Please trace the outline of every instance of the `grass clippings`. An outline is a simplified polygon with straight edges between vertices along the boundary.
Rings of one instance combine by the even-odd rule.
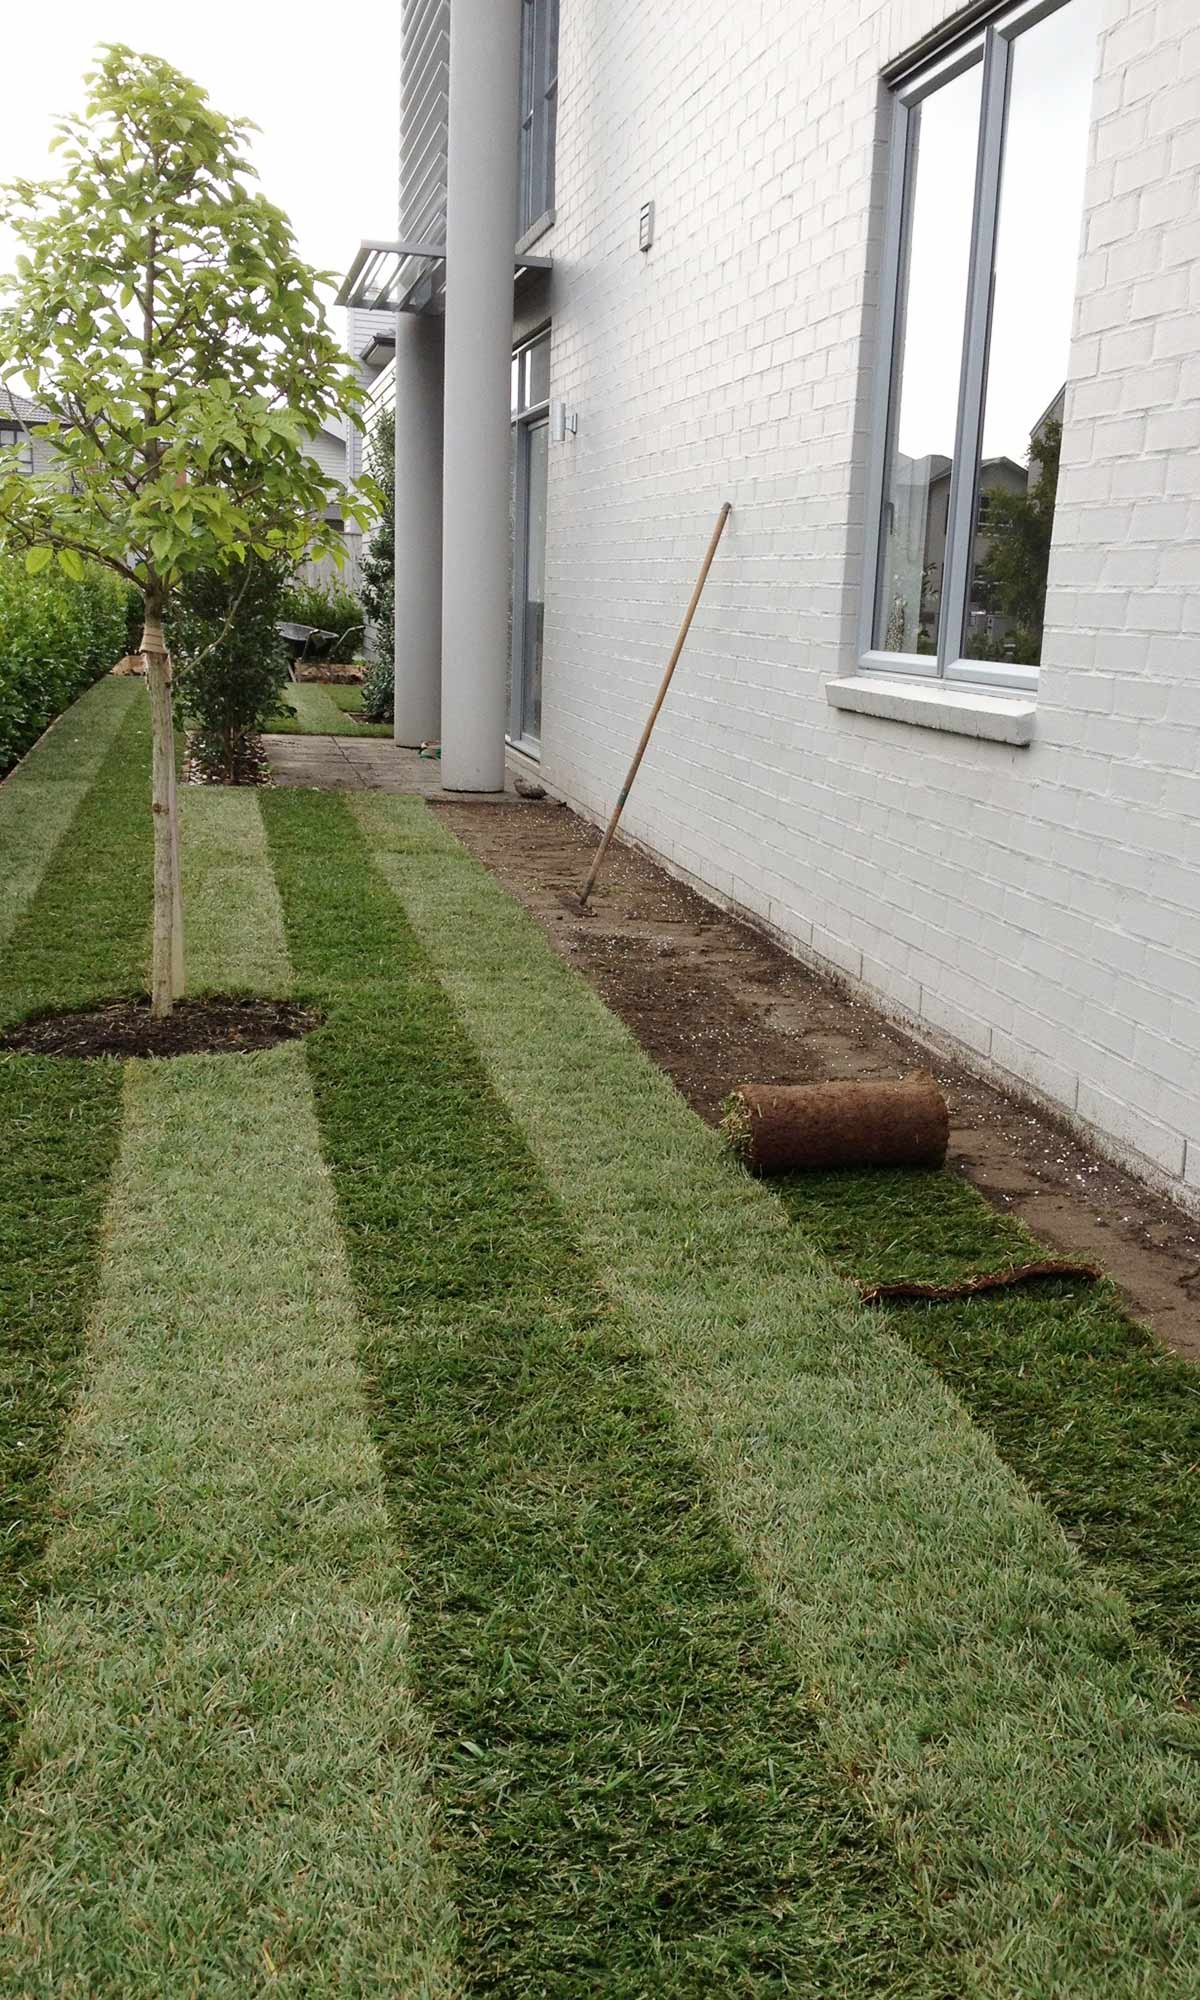
[[[884,1300],[887,1324],[945,1379],[1025,1483],[1049,1505],[1075,1545],[1126,1594],[1137,1627],[1168,1650],[1200,1688],[1200,1370],[1172,1356],[1126,1312],[1115,1287],[1047,1278],[1034,1289],[933,1305]],[[840,1269],[878,1285],[911,1280],[948,1284],[1003,1263],[1027,1261],[1040,1247],[1021,1224],[992,1210],[973,1188],[950,1174],[879,1171],[872,1174],[796,1176],[776,1186],[788,1212]]]
[[[926,1894],[932,1935],[957,1955],[956,1994],[1186,1996],[1200,1989],[1200,1796],[1195,1781],[1200,1729],[1162,1652],[1136,1638],[1126,1598],[1087,1567],[931,1371],[859,1304],[791,1224],[777,1196],[747,1177],[531,922],[418,802],[361,793],[351,806],[440,977],[607,1290],[622,1303],[669,1396],[726,1521],[759,1576],[825,1718],[827,1755],[849,1772]]]
[[[604,1293],[367,853],[344,801],[294,792],[273,794],[263,803],[299,985],[327,1016],[306,1047],[356,1289],[373,1329],[364,1352],[393,1517],[411,1575],[413,1673],[432,1723],[439,1848],[453,1868],[463,1971],[471,1993],[650,1996],[780,1994],[946,1996],[955,1990],[924,1925],[918,1890],[901,1875],[843,1774],[829,1769],[805,1681],[780,1641],[629,1328]]]

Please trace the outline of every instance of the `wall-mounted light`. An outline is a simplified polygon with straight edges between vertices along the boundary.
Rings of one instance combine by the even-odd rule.
[[[552,399],[549,410],[550,441],[555,444],[564,442],[567,435],[576,436],[578,422],[577,413],[573,410],[568,410],[564,401]]]
[[[643,252],[648,251],[653,241],[655,218],[655,205],[653,201],[648,201],[641,206],[639,221],[639,249]]]

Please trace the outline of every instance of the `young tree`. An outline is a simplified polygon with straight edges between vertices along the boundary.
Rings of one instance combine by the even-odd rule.
[[[1057,492],[1062,433],[1061,422],[1051,418],[1030,442],[1028,490],[1019,493],[998,489],[990,493],[984,548],[977,561],[976,586],[981,600],[989,612],[1011,622],[1009,634],[996,649],[1001,656],[1036,666],[1041,656],[1049,562]],[[973,656],[983,655],[991,642],[972,637],[967,650]]]
[[[72,578],[92,559],[137,585],[145,607],[142,642],[152,713],[152,799],[155,835],[152,1007],[162,1015],[184,988],[170,662],[163,638],[163,614],[181,581],[201,570],[245,570],[250,552],[269,562],[342,547],[323,515],[337,488],[304,446],[330,415],[352,413],[361,392],[326,322],[315,272],[299,258],[288,219],[248,184],[254,172],[243,151],[249,124],[217,113],[201,88],[157,58],[109,45],[90,74],[85,116],[61,121],[56,139],[66,166],[57,182],[17,181],[0,193],[0,210],[25,246],[0,308],[0,374],[22,378],[53,416],[43,433],[53,445],[51,468],[33,477],[0,453],[0,537],[25,553],[33,574],[56,562]],[[351,519],[369,519],[373,505],[367,487],[340,510]]]

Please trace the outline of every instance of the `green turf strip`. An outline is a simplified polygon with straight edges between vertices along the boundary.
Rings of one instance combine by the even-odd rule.
[[[365,1354],[391,1503],[412,1573],[412,1641],[417,1690],[433,1717],[441,1847],[455,1866],[461,1959],[472,1991],[514,1995],[946,1995],[961,1989],[938,1962],[910,1890],[848,1787],[828,1770],[809,1703],[623,1319],[611,1309],[415,943],[342,801],[293,792],[269,796],[264,807],[298,983],[326,1009],[327,1023],[306,1044],[353,1273],[375,1330]]]
[[[56,848],[95,777],[122,721],[145,689],[127,680],[101,682],[82,696],[55,724],[0,786],[0,949],[4,945],[35,891]]]
[[[885,1308],[887,1323],[944,1376],[1022,1478],[1043,1498],[1079,1545],[1127,1593],[1138,1628],[1158,1639],[1195,1677],[1200,1670],[1200,1370],[1167,1354],[1152,1335],[1128,1317],[1114,1287],[1057,1281],[941,1305],[893,1304]],[[1044,1257],[1046,1249],[1013,1219],[1000,1216],[970,1187],[949,1174],[880,1172],[874,1174],[797,1176],[776,1185],[789,1213],[839,1268],[872,1283],[920,1280],[939,1283]]]
[[[403,1589],[356,1367],[357,1326],[301,1046],[263,1053],[128,1064],[121,1152],[108,1212],[102,1280],[91,1320],[87,1377],[69,1425],[30,1675],[33,1699],[16,1754],[18,1778],[4,1831],[5,1922],[0,1950],[0,1992],[40,2000],[192,2000],[192,1996],[400,1994],[447,2000],[456,1994],[451,1920],[429,1864],[426,1727],[409,1694]]]
[[[248,992],[282,997],[291,990],[291,971],[284,944],[281,912],[269,865],[258,794],[253,790],[189,785],[181,791],[183,887],[189,994]]]
[[[961,1949],[954,1992],[994,1996],[1191,1995],[1200,1990],[1198,1731],[1162,1652],[1135,1639],[1126,1600],[1085,1564],[932,1372],[836,1281],[770,1190],[750,1180],[527,917],[419,802],[363,793],[351,805],[445,987],[608,1290],[623,1302],[706,1471],[718,1508],[761,1579],[823,1713],[829,1755],[851,1772],[926,1892],[936,1935]]]
[[[361,689],[328,686],[318,682],[296,682],[288,685],[284,697],[286,709],[270,722],[268,733],[293,734],[323,734],[345,736],[391,738],[393,732],[391,723],[368,723],[346,710],[340,698],[348,692],[361,700]]]
[[[5,1773],[13,1729],[24,1699],[25,1633],[41,1580],[41,1560],[51,1509],[51,1488],[65,1417],[77,1385],[82,1328],[97,1284],[100,1229],[121,1123],[121,1065],[0,1054],[0,1629],[0,1756]],[[102,741],[115,715],[120,725],[92,787],[64,832],[31,816],[27,837],[45,836],[51,860],[0,961],[0,1018],[140,983],[147,931],[150,832],[146,706],[129,697],[128,684],[109,682],[80,702]],[[73,710],[31,755],[18,774],[33,792],[42,786],[39,765],[73,762],[76,724]]]
[[[131,702],[126,682],[107,682],[94,691],[93,702],[103,693],[121,713],[121,722],[87,795],[8,942],[0,988],[0,1026],[42,1009],[71,1009],[114,994],[144,991],[150,918],[152,832],[149,793],[149,710],[141,682]]]

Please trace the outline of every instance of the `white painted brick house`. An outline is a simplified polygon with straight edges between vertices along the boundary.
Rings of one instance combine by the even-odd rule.
[[[1195,0],[1064,0],[953,9],[937,0],[575,0],[495,0],[406,0],[400,240],[414,255],[360,258],[346,297],[397,305],[397,735],[442,733],[447,783],[470,791],[497,784],[507,733],[555,791],[594,819],[607,814],[649,705],[720,501],[735,508],[678,677],[623,820],[628,834],[706,890],[769,924],[788,943],[1057,1105],[1200,1203],[1200,8]],[[1043,471],[1029,441],[1056,436],[1063,419],[1048,573],[1003,579],[994,552],[1024,548]],[[985,467],[1001,458],[1029,488],[1006,516]],[[509,621],[511,450],[516,442],[516,563]],[[509,354],[540,332],[511,379]]]

